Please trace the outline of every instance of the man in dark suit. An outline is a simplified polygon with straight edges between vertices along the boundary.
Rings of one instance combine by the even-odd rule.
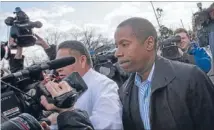
[[[153,25],[148,20],[141,18],[135,17],[126,20],[119,24],[115,33],[115,41],[117,48],[115,54],[121,67],[127,72],[133,73],[125,83],[119,90],[120,98],[123,104],[123,124],[125,130],[214,130],[214,87],[212,83],[205,73],[198,68],[197,66],[170,60],[157,56],[157,33]]]

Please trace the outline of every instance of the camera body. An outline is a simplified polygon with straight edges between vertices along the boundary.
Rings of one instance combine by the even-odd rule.
[[[2,114],[3,115],[10,119],[15,117],[22,113],[28,113],[35,117],[35,118],[40,119],[42,118],[42,109],[43,109],[40,103],[39,95],[41,94],[38,87],[40,81],[36,80],[31,80],[28,78],[24,76],[23,77],[8,81],[4,81],[10,84],[6,85],[2,83],[1,84],[1,104],[6,104],[1,106]],[[9,85],[14,86],[16,89],[11,88]],[[16,90],[19,89],[21,92]]]
[[[94,69],[98,72],[105,75],[109,78],[113,80],[117,83],[119,87],[125,82],[129,75],[125,72],[124,72],[122,68],[121,69],[118,63],[117,64],[117,59],[114,55],[116,49],[114,45],[105,45],[107,46],[102,46],[96,50],[95,51],[96,53],[94,57],[92,58],[93,62]]]
[[[160,42],[159,43],[160,48],[161,52],[161,56],[162,56],[168,59],[173,60],[177,60],[181,58],[181,56],[179,52],[179,47],[178,49],[177,42],[178,44],[181,40],[181,37],[179,36],[173,36],[171,37],[166,39]]]
[[[7,121],[8,119],[4,122],[1,124],[1,130],[27,130],[25,129],[30,130],[43,130],[43,129],[40,124],[34,117],[27,113],[23,113],[21,114],[16,117],[12,118],[8,121]],[[1,119],[4,119],[4,116],[1,115]]]
[[[5,24],[9,26],[11,26],[10,31],[10,35],[14,40],[17,45],[17,46],[24,47],[33,46],[35,43],[37,39],[35,37],[32,29],[35,28],[40,28],[42,27],[42,23],[39,21],[34,22],[30,21],[29,17],[27,16],[25,12],[22,11],[20,7],[16,7],[15,10],[14,14],[16,14],[16,16],[14,17],[7,17],[5,20]]]
[[[114,66],[114,63],[118,62],[117,61],[117,60],[114,56],[114,50],[112,51],[102,52],[97,54],[93,60],[93,62],[95,70],[105,75],[110,78],[113,78],[115,76],[116,70]]]

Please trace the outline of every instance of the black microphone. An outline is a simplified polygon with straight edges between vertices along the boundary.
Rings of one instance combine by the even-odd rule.
[[[34,76],[38,76],[41,72],[41,71],[49,69],[49,70],[61,68],[72,64],[75,63],[75,58],[73,57],[66,57],[62,58],[54,60],[44,63],[36,65],[35,65],[28,67],[25,69],[15,73],[13,73],[4,77],[3,76],[1,80],[5,81],[6,82],[8,81],[9,82],[15,78],[24,77],[28,77],[33,78]]]
[[[66,57],[62,58],[50,61],[51,62],[47,62],[47,63],[49,67],[48,69],[50,70],[55,69],[61,68],[67,66],[67,65],[71,65],[71,64],[75,63],[75,58],[73,57]]]

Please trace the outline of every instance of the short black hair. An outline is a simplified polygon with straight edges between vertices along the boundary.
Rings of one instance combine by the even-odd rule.
[[[88,50],[84,45],[84,44],[78,41],[74,40],[68,40],[66,41],[65,41],[59,44],[57,48],[57,52],[59,49],[70,49],[71,51],[73,50],[78,52],[82,55],[85,55],[87,59],[87,64],[91,66],[91,67],[93,66],[90,54]]]
[[[151,22],[146,19],[139,17],[133,17],[131,18],[130,18],[120,23],[117,28],[124,27],[122,26],[127,26],[127,25],[131,27],[135,35],[140,42],[143,42],[150,36],[154,37],[155,41],[155,46],[156,48],[157,40],[157,32],[155,28]]]

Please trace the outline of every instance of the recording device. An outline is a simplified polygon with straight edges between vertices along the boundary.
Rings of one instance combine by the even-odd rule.
[[[5,117],[11,118],[15,117],[20,114],[25,112],[30,114],[34,116],[35,118],[40,119],[41,117],[42,108],[40,102],[41,91],[37,84],[40,84],[40,74],[43,70],[50,69],[54,69],[61,68],[68,65],[72,64],[76,61],[74,57],[66,57],[64,58],[63,58],[36,65],[29,67],[23,70],[9,75],[1,78],[1,104],[6,104],[1,106],[1,111]]]
[[[94,69],[98,72],[105,75],[109,78],[113,80],[120,86],[125,82],[128,77],[128,74],[122,70],[121,66],[120,68],[117,62],[117,58],[114,55],[116,48],[112,45],[104,45],[106,46],[102,46],[96,50],[95,49],[96,54],[95,55],[92,59],[93,61]],[[101,51],[101,52],[98,51],[102,50]]]
[[[1,124],[1,130],[43,130],[43,129],[40,125],[40,124],[34,117],[27,113],[23,113],[18,116],[13,118],[8,121],[5,121],[5,122]]]
[[[113,78],[115,76],[116,70],[114,66],[114,62],[115,63],[117,62],[117,58],[115,57],[114,56],[114,50],[112,51],[104,52],[100,53],[97,55],[96,56],[94,60],[94,66],[95,70],[96,70],[101,73],[105,75],[110,78]]]
[[[110,78],[113,78],[115,75],[116,70],[114,66],[114,63],[118,62],[117,61],[116,57],[114,57],[114,49],[112,50],[110,50],[97,53],[93,59],[94,69],[102,74],[103,74]]]
[[[209,45],[209,28],[208,26],[214,21],[212,20],[211,19],[209,13],[211,12],[213,7],[210,6],[209,8],[204,8],[203,10],[202,5],[201,3],[197,3],[197,5],[199,9],[199,11],[193,14],[193,32],[195,32],[198,40],[199,40],[199,43],[201,47],[205,47],[205,46]]]
[[[40,28],[42,27],[42,23],[40,21],[32,22],[24,11],[22,11],[20,7],[16,7],[15,10],[14,14],[17,16],[13,17],[7,17],[5,20],[5,24],[9,26],[11,26],[10,33],[10,35],[14,40],[18,46],[22,47],[26,47],[35,45],[36,40],[37,40],[33,33],[33,28]]]
[[[173,60],[177,60],[181,58],[177,44],[177,43],[181,42],[181,37],[179,36],[173,36],[171,37],[166,39],[160,42],[159,44],[161,52],[161,56],[162,56],[168,59]]]

